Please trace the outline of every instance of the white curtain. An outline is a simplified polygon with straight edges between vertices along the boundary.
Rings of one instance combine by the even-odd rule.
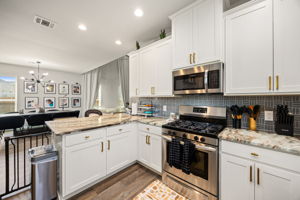
[[[99,86],[100,71],[99,68],[93,70],[83,74],[84,80],[84,91],[83,89],[84,94],[83,96],[84,100],[83,102],[84,104],[83,109],[84,107],[85,111],[94,107],[94,105],[98,96]]]
[[[126,103],[129,103],[129,58],[128,56],[124,56],[124,57],[118,59],[118,66],[119,76],[121,87],[122,96],[124,105],[126,106]]]

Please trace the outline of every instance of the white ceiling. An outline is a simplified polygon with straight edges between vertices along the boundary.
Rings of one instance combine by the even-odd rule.
[[[185,6],[193,2],[195,0],[50,0],[0,0],[0,62],[28,66],[34,66],[32,62],[38,60],[42,61],[41,67],[51,69],[78,73],[82,73],[107,63],[135,49],[135,40],[143,42],[156,38],[162,28],[170,28],[171,24],[168,18],[168,16]],[[58,24],[54,29],[49,29],[33,23],[34,15],[38,15],[54,21]],[[144,9],[144,16],[138,19],[133,13],[137,7]],[[87,31],[83,32],[78,29],[78,23],[84,23],[87,27]],[[114,43],[119,38],[123,43],[120,47]]]

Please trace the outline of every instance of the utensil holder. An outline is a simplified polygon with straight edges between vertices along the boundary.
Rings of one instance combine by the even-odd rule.
[[[257,125],[256,121],[253,117],[249,117],[249,130],[256,131],[257,129]]]

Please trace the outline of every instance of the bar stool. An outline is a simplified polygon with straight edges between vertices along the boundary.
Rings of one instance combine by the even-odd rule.
[[[27,118],[27,122],[29,126],[28,128],[28,132],[31,134],[34,133],[38,133],[50,131],[49,130],[44,122],[49,121],[51,120],[51,116],[48,114],[42,113],[44,114],[38,114],[32,115]]]

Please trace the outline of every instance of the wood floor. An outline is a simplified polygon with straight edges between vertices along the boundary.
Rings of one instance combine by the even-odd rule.
[[[161,177],[149,170],[138,164],[134,165],[103,181],[81,193],[72,198],[71,200],[131,200],[137,195],[145,188],[151,183],[155,180],[161,179]],[[18,195],[9,198],[6,200],[31,200],[31,195],[29,190]]]

